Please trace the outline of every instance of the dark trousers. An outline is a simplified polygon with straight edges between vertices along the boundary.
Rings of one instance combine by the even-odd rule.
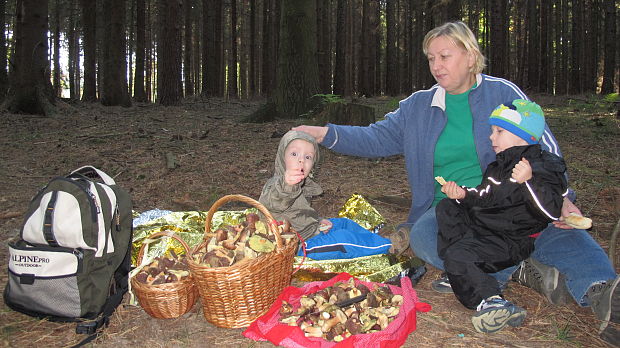
[[[475,309],[482,300],[494,295],[501,295],[501,290],[497,281],[491,274],[515,265],[529,256],[533,250],[534,238],[527,237],[518,243],[499,234],[492,233],[471,223],[466,212],[453,201],[444,199],[436,208],[439,229],[438,242],[438,252],[444,263],[444,267],[450,282],[453,291],[459,301],[467,308]]]

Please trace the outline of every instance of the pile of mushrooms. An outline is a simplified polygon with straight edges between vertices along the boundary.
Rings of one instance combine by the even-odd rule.
[[[276,246],[276,239],[274,235],[259,218],[259,215],[255,213],[248,213],[240,224],[232,226],[230,225],[223,225],[215,231],[204,249],[198,251],[193,254],[194,259],[197,263],[209,265],[209,267],[227,267],[246,259],[254,259],[263,254],[269,253],[275,250]],[[280,228],[281,236],[287,243],[292,241],[293,234],[288,231],[288,226]]]
[[[336,282],[333,286],[325,288],[312,294],[305,295],[300,298],[300,305],[295,311],[292,304],[283,301],[280,311],[280,322],[293,326],[298,326],[304,333],[306,337],[321,337],[325,340],[339,342],[352,335],[376,332],[383,330],[393,321],[398,314],[403,300],[402,295],[393,294],[388,286],[378,286],[372,290],[363,284],[355,284],[353,278],[346,282]]]
[[[138,272],[135,276],[136,280],[149,285],[155,285],[167,283],[177,282],[190,275],[186,258],[177,256],[171,248],[170,251],[171,257],[162,256],[156,257],[153,262]]]

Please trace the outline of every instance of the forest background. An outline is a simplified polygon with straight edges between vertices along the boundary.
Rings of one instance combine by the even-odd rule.
[[[438,1],[416,0],[324,0],[308,1],[274,0],[255,1],[245,0],[0,0],[0,23],[4,25],[0,41],[0,96],[6,97],[4,105],[9,111],[44,114],[53,113],[53,106],[66,88],[70,100],[99,101],[104,105],[130,106],[132,102],[154,102],[164,105],[178,105],[182,99],[194,96],[238,99],[267,98],[277,106],[272,116],[295,118],[307,111],[309,97],[316,94],[333,94],[345,97],[406,95],[434,84],[421,49],[422,39],[428,30],[448,20],[463,20],[472,28],[488,61],[487,74],[509,79],[530,93],[568,94],[595,93],[609,94],[618,91],[618,2],[614,0],[446,0]]]
[[[0,41],[0,201],[0,242],[18,235],[21,218],[30,198],[48,179],[89,163],[105,170],[131,192],[135,209],[207,210],[215,200],[225,194],[237,193],[256,198],[271,172],[279,136],[299,122],[311,122],[317,95],[324,100],[372,107],[372,121],[397,108],[399,99],[434,84],[420,46],[426,31],[448,20],[461,19],[472,28],[488,61],[485,72],[514,81],[543,106],[549,122],[562,147],[582,211],[596,222],[591,233],[611,255],[618,270],[617,242],[611,233],[620,217],[618,83],[618,0],[462,0],[408,0],[380,1],[358,0],[225,0],[0,0],[0,22],[4,25]],[[502,330],[501,335],[477,335],[469,323],[469,313],[453,297],[433,292],[429,283],[441,273],[431,267],[416,289],[419,297],[433,305],[433,311],[418,316],[418,328],[408,339],[404,347],[471,346],[560,346],[565,347],[601,346],[596,321],[587,307],[553,306],[534,291],[512,282],[506,294],[529,311],[524,327]],[[313,203],[324,216],[335,213],[353,192],[363,193],[384,216],[390,229],[405,219],[410,201],[402,156],[372,160],[353,158],[326,151],[319,174],[325,193]],[[241,329],[227,330],[206,323],[198,305],[183,317],[169,321],[150,318],[140,307],[124,305],[118,308],[109,327],[93,346],[129,345],[139,347],[200,346],[267,347],[271,344],[253,342],[241,336]],[[72,333],[74,325],[41,321],[10,310],[2,303],[0,307],[0,346],[71,346],[84,338]],[[0,247],[0,268],[6,269],[7,249]],[[0,272],[0,284],[6,284],[7,272]]]

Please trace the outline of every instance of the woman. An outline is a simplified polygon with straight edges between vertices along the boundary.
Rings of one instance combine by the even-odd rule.
[[[300,126],[292,129],[310,133],[322,145],[339,153],[364,157],[381,157],[404,154],[410,188],[413,198],[407,223],[402,226],[410,229],[410,244],[416,255],[437,268],[443,269],[443,264],[437,253],[437,224],[434,207],[445,196],[433,177],[440,176],[464,186],[474,186],[481,181],[482,172],[496,158],[489,139],[490,131],[488,117],[497,105],[516,99],[529,99],[517,86],[506,80],[482,74],[485,59],[471,30],[462,22],[450,22],[431,30],[423,40],[423,50],[428,59],[430,72],[438,83],[430,89],[418,91],[400,102],[398,109],[386,115],[385,119],[366,127],[343,126],[330,124],[324,127]],[[603,303],[592,308],[601,320],[620,320],[620,293],[617,289],[618,278],[605,253],[586,231],[573,229],[561,222],[555,222],[547,227],[536,240],[536,248],[522,280],[525,284],[543,292],[549,299],[559,299],[565,287],[557,282],[559,275],[566,276],[566,288],[581,306]],[[540,143],[543,149],[560,156],[559,146],[546,124]],[[568,216],[570,212],[582,215],[572,201],[575,196],[573,191],[564,201],[561,215]],[[505,285],[516,268],[512,267],[494,275]]]

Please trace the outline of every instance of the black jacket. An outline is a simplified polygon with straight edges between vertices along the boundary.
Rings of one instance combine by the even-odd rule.
[[[566,166],[562,158],[542,150],[539,144],[512,147],[497,154],[496,161],[489,165],[483,175],[482,183],[475,188],[466,188],[466,197],[461,200],[444,199],[437,207],[437,216],[439,227],[438,251],[441,258],[447,247],[462,235],[462,224],[469,226],[479,235],[492,235],[499,236],[508,244],[514,246],[514,259],[526,258],[533,250],[533,236],[542,231],[548,224],[561,216],[563,196],[567,191],[567,181],[565,175]],[[532,178],[521,185],[511,179],[513,168],[523,157],[528,160],[532,168]]]

